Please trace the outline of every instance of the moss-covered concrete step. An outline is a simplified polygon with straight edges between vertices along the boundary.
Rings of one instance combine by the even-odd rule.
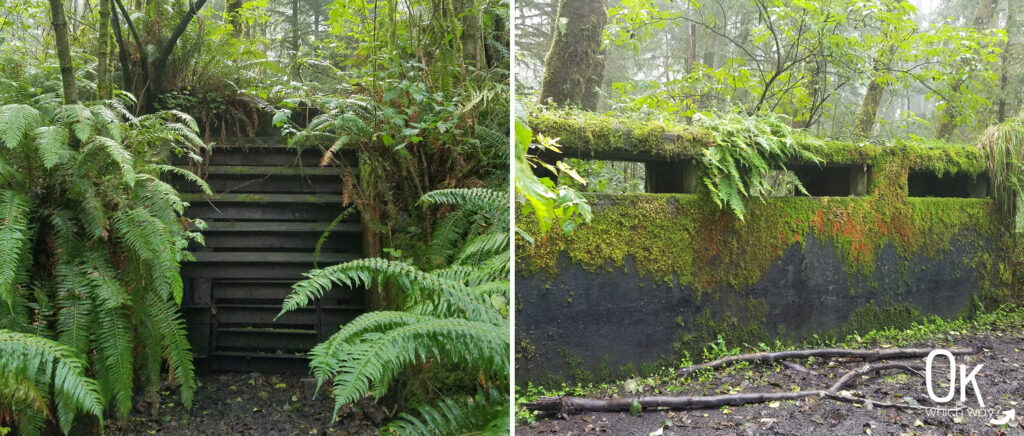
[[[211,221],[203,232],[205,239],[205,245],[197,244],[192,248],[198,250],[228,248],[262,250],[280,249],[298,251],[303,250],[312,251],[319,241],[329,223],[323,222],[308,223],[304,222],[229,222]],[[343,222],[334,227],[324,240],[321,247],[322,253],[335,252],[361,252],[361,224],[353,222]]]
[[[262,372],[275,373],[288,373],[307,374],[309,370],[309,358],[303,353],[277,353],[234,351],[216,351],[209,356],[206,363],[206,368],[210,371]]]
[[[321,221],[332,221],[345,209],[341,207],[343,199],[342,195],[313,194],[216,194],[212,196],[192,193],[181,195],[191,206],[185,211],[188,217],[208,220],[253,220],[276,221],[292,220],[316,222]]]
[[[272,280],[252,281],[238,280],[236,281],[215,281],[212,286],[213,299],[216,304],[280,304],[286,297],[292,293],[292,285],[297,281],[291,280]],[[323,305],[332,306],[359,306],[363,304],[365,291],[359,290],[353,290],[347,287],[337,285],[317,300]]]
[[[253,352],[275,352],[279,351],[306,352],[316,345],[319,341],[319,333],[314,329],[294,329],[272,328],[237,327],[233,328],[216,328],[215,333],[219,351],[230,351],[234,349]]]

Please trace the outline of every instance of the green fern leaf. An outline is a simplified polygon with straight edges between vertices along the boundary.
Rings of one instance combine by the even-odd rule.
[[[510,435],[509,420],[510,407],[507,396],[496,390],[492,390],[486,395],[482,393],[464,400],[446,398],[436,405],[424,405],[417,407],[414,413],[403,413],[394,421],[383,428],[380,432],[406,436],[451,436],[475,434],[488,435]]]
[[[19,192],[4,190],[0,192],[0,300],[6,301],[10,308],[13,304],[13,290],[22,253],[29,238],[29,231],[28,227],[30,200]]]
[[[454,314],[459,313],[470,319],[477,319],[489,322],[498,322],[502,317],[488,307],[488,303],[460,283],[449,281],[422,271],[404,262],[374,258],[357,260],[305,273],[307,279],[294,284],[292,292],[285,300],[280,314],[303,307],[312,300],[320,297],[332,288],[334,284],[341,284],[353,289],[370,286],[376,281],[390,279],[402,289],[406,291],[412,301],[434,300],[438,308]]]
[[[421,362],[429,358],[450,361],[468,360],[487,374],[500,376],[508,374],[508,361],[509,333],[507,324],[497,325],[459,319],[449,318],[427,320],[381,333],[366,333],[360,342],[348,346],[342,359],[339,372],[334,378],[335,414],[340,407],[371,393],[379,398],[385,394],[393,379],[405,366]]]
[[[36,109],[31,106],[23,104],[14,104],[10,105],[0,106],[0,126],[4,126],[0,131],[0,138],[5,146],[12,149],[18,147],[22,140],[29,132],[42,125],[43,121],[43,115]]]
[[[68,146],[68,132],[64,127],[58,126],[47,126],[38,128],[34,131],[35,139],[34,145],[38,151],[41,159],[45,168],[49,169],[58,164],[65,162],[73,155],[73,151]]]
[[[193,359],[190,346],[187,340],[184,321],[180,317],[177,311],[177,306],[165,299],[156,299],[150,304],[146,305],[147,314],[153,322],[154,327],[159,337],[164,357],[167,361],[171,376],[179,383],[179,393],[183,404],[187,408],[191,407],[194,395],[195,385],[195,379]]]
[[[100,136],[92,136],[83,149],[81,154],[84,156],[94,149],[98,149],[105,152],[120,168],[122,179],[130,186],[135,182],[135,170],[133,164],[133,158],[129,152],[118,142],[106,137]]]
[[[0,330],[0,372],[7,372],[29,376],[41,391],[54,390],[58,415],[62,430],[66,433],[70,430],[71,420],[77,412],[82,412],[94,415],[102,422],[102,401],[96,381],[85,376],[86,363],[76,357],[74,350],[62,344],[31,334]]]

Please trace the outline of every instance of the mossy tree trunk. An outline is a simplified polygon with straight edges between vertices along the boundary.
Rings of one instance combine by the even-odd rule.
[[[111,87],[109,79],[108,68],[110,56],[110,31],[111,27],[110,0],[100,0],[98,15],[100,20],[97,24],[98,30],[97,61],[96,73],[97,75],[97,98],[102,99],[107,99],[111,97],[112,93]]]
[[[542,82],[540,99],[545,102],[549,100],[559,105],[577,105],[589,110],[596,109],[596,98],[588,97],[585,106],[584,95],[597,86],[595,74],[600,70],[600,76],[603,81],[603,63],[601,55],[604,28],[607,22],[607,12],[603,1],[595,0],[560,0],[558,10],[556,23],[564,23],[564,27],[560,25],[555,35],[545,61],[545,71]]]
[[[1000,62],[1000,89],[997,113],[997,122],[1002,123],[1008,115],[1012,115],[1016,109],[1009,102],[1010,98],[1017,94],[1016,86],[1010,84],[1009,76],[1013,70],[1010,65],[1018,61],[1018,55],[1022,25],[1020,13],[1021,0],[1008,0],[1005,29],[1007,40]]]
[[[235,39],[241,36],[243,29],[241,18],[238,12],[242,4],[242,0],[226,0],[225,5],[225,14],[227,17],[228,22],[232,27],[232,35]]]
[[[877,73],[881,67],[882,61],[876,58],[874,62],[873,70],[870,76],[870,81],[859,111],[855,125],[854,135],[858,137],[866,137],[870,135],[874,125],[878,108],[880,104],[885,87],[877,77]]]
[[[597,57],[592,64],[590,73],[584,86],[584,91],[580,103],[581,107],[591,111],[595,111],[600,101],[600,89],[604,81],[605,59],[605,50],[602,49]]]
[[[458,17],[461,28],[461,40],[464,64],[470,66],[480,69],[486,68],[487,65],[485,56],[484,45],[483,9],[477,5],[475,0],[453,0],[453,6]]]
[[[65,104],[72,104],[77,102],[77,92],[74,71],[70,53],[70,48],[68,36],[68,30],[64,7],[61,0],[49,0],[50,9],[57,53],[62,83]]]

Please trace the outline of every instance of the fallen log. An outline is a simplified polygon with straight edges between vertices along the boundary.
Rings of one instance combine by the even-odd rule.
[[[723,406],[737,406],[775,401],[794,400],[821,394],[825,391],[802,391],[804,392],[754,393],[744,393],[732,395],[697,396],[656,396],[629,398],[605,399],[594,399],[578,397],[541,397],[534,401],[526,403],[525,407],[530,411],[553,412],[569,415],[579,411],[596,412],[628,412],[634,400],[644,409],[653,408],[686,409],[700,409],[715,408]]]
[[[811,357],[832,358],[852,358],[870,362],[880,360],[915,358],[923,358],[936,349],[930,348],[900,348],[867,350],[827,348],[819,349],[792,350],[775,352],[765,352],[728,356],[705,363],[688,366],[677,371],[677,376],[687,376],[695,372],[708,369],[716,369],[740,363],[768,363],[790,359],[806,359]],[[981,350],[977,348],[953,348],[948,350],[954,355],[978,354]]]
[[[556,397],[541,397],[524,405],[527,410],[541,412],[556,413],[560,416],[567,416],[579,412],[629,412],[634,401],[644,409],[654,408],[683,409],[705,409],[801,399],[814,396],[825,398],[840,402],[860,404],[868,408],[875,406],[882,407],[919,410],[936,409],[924,406],[876,401],[866,398],[849,397],[839,394],[842,389],[856,385],[861,376],[874,372],[889,370],[901,370],[923,377],[920,367],[900,362],[882,362],[873,364],[867,363],[860,367],[849,370],[830,386],[826,389],[791,392],[773,392],[743,393],[731,395],[696,396],[654,396],[625,398],[599,399],[566,396]],[[889,356],[911,354],[916,357],[917,353],[906,353],[917,349],[904,349],[897,353],[888,353]],[[972,354],[975,349],[955,349],[949,351],[961,354]]]

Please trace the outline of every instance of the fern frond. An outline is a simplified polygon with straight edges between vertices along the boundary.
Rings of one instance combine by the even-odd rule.
[[[355,207],[348,207],[339,214],[326,228],[319,238],[314,248],[313,262],[314,268],[318,267],[319,254],[322,246],[329,236],[331,231],[340,223],[349,217],[352,213],[356,211]]]
[[[83,358],[88,354],[90,338],[93,333],[93,306],[91,300],[81,293],[61,292],[58,296],[58,304],[61,308],[57,314],[57,320],[58,341],[76,351],[78,357]]]
[[[79,220],[90,239],[106,239],[108,231],[107,211],[93,184],[89,180],[82,178],[76,178],[69,181],[66,186],[68,197],[75,200]]]
[[[375,311],[362,314],[352,321],[341,326],[340,329],[323,342],[314,347],[309,353],[311,360],[310,365],[312,372],[320,385],[324,381],[335,376],[340,369],[341,361],[349,344],[358,341],[362,334],[373,332],[379,333],[392,329],[425,321],[431,317],[399,311]]]
[[[122,179],[130,186],[134,183],[135,177],[135,170],[133,164],[133,158],[129,152],[118,142],[106,137],[100,136],[93,136],[86,144],[81,154],[84,158],[91,151],[98,148],[103,151],[118,165],[121,170]]]
[[[79,140],[84,142],[89,139],[92,135],[95,128],[95,120],[92,113],[88,108],[81,104],[73,104],[71,105],[64,105],[59,108],[54,118],[59,123],[65,123],[70,125],[75,135]]]
[[[28,225],[30,200],[19,192],[4,189],[0,194],[0,300],[6,301],[10,308],[13,304],[13,289],[22,253],[29,238],[29,232]]]
[[[171,376],[178,382],[180,397],[186,408],[191,408],[195,387],[195,379],[193,359],[190,346],[187,340],[184,320],[181,319],[176,306],[166,299],[157,298],[150,304],[146,305],[147,312],[159,337],[164,358],[167,360]]]
[[[67,160],[73,155],[73,151],[68,146],[68,134],[67,129],[61,126],[47,126],[38,128],[33,132],[35,137],[34,145],[38,152],[44,167],[48,169]]]
[[[0,371],[23,375],[31,378],[38,388],[43,391],[54,390],[59,420],[62,429],[66,434],[70,429],[71,419],[78,411],[94,415],[102,422],[102,401],[96,381],[85,376],[86,363],[77,357],[72,349],[59,343],[35,335],[4,330],[0,330]]]
[[[334,284],[342,284],[350,288],[369,287],[376,281],[390,279],[409,294],[411,300],[416,301],[431,300],[436,302],[438,308],[454,314],[459,313],[470,319],[476,319],[488,322],[499,322],[501,317],[487,306],[487,302],[475,295],[461,283],[449,281],[422,271],[415,267],[404,262],[375,258],[357,260],[305,273],[306,279],[295,284],[291,293],[285,300],[280,314],[303,307],[312,300],[320,297],[332,288]]]
[[[121,128],[122,128],[121,117],[110,107],[104,104],[94,104],[88,107],[95,121],[95,126],[98,134],[108,137],[116,141],[122,141]]]
[[[456,262],[460,263],[464,262],[467,258],[478,258],[495,254],[509,249],[510,239],[510,234],[506,231],[497,231],[484,234],[471,239],[464,245],[458,255]]]
[[[419,203],[425,205],[438,205],[442,204],[455,205],[475,209],[473,210],[496,211],[507,210],[509,200],[507,192],[499,190],[482,188],[463,188],[459,189],[446,189],[436,190],[426,193],[420,198]]]
[[[170,173],[182,176],[183,178],[199,187],[203,193],[210,195],[213,194],[212,190],[206,181],[191,171],[184,168],[162,164],[148,164],[140,171],[145,171],[151,173],[152,175],[159,176],[166,173]]]
[[[396,375],[405,367],[431,358],[447,361],[469,361],[489,375],[507,375],[509,370],[508,354],[509,332],[507,324],[501,325],[451,318],[444,319],[433,318],[380,333],[366,333],[360,342],[350,345],[341,360],[338,374],[334,377],[335,415],[340,407],[371,393],[378,398],[384,395]]]
[[[136,208],[121,213],[113,223],[115,237],[129,248],[139,260],[146,263],[155,289],[165,295],[173,297],[175,302],[180,304],[183,285],[181,277],[178,273],[179,265],[175,248],[163,224],[144,210]]]
[[[33,107],[25,104],[14,104],[10,105],[0,106],[0,126],[4,126],[0,131],[0,138],[6,147],[13,149],[18,146],[27,133],[41,126],[43,122],[43,117],[42,113]]]
[[[130,411],[132,402],[134,373],[133,353],[135,342],[125,312],[119,308],[113,308],[100,311],[97,315],[100,329],[95,336],[94,347],[96,351],[96,360],[97,380],[104,398],[108,403],[112,404],[119,416],[126,417]]]
[[[420,405],[414,413],[403,413],[394,421],[383,428],[381,433],[390,433],[406,436],[450,436],[476,434],[489,435],[501,435],[510,433],[509,422],[510,405],[507,396],[496,390],[492,390],[486,395],[481,392],[475,396],[460,400],[447,397],[435,405]]]

